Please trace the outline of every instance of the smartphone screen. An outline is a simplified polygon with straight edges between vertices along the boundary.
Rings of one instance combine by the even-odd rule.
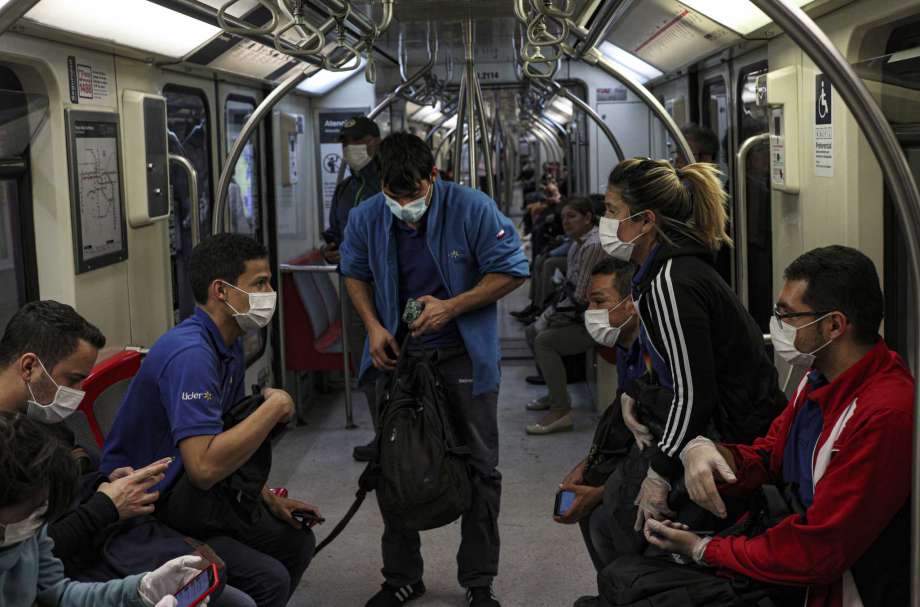
[[[555,515],[560,516],[564,515],[568,511],[575,499],[576,495],[573,491],[564,490],[557,493],[555,511]]]
[[[191,607],[196,604],[196,600],[202,597],[211,587],[213,583],[212,573],[213,568],[209,567],[199,574],[175,594],[178,603],[178,607]]]

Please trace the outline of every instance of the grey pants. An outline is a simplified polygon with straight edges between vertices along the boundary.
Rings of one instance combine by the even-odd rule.
[[[534,355],[538,367],[545,380],[549,393],[547,399],[552,409],[567,410],[571,408],[571,400],[567,390],[567,376],[562,357],[586,352],[594,346],[594,342],[585,328],[583,323],[562,319],[557,315],[550,319],[547,327],[539,332],[533,323],[524,331],[527,341]]]
[[[472,394],[472,361],[462,348],[461,353],[443,357],[438,367],[444,381],[452,411],[456,432],[471,450],[470,463],[472,487],[471,507],[461,518],[461,542],[457,555],[459,585],[467,588],[490,584],[498,572],[500,543],[498,525],[501,491],[501,475],[498,471],[499,447],[497,416],[497,391],[476,396]],[[382,540],[383,569],[382,573],[387,583],[394,586],[402,586],[415,583],[423,578],[423,562],[420,550],[421,544],[419,532],[402,527],[398,521],[382,512],[385,524]]]
[[[347,294],[345,294],[348,313],[348,347],[354,373],[358,373],[367,336],[366,328]],[[377,416],[377,402],[375,382],[367,381],[358,386],[359,390],[364,394],[375,431],[378,423]]]
[[[557,269],[564,274],[566,269],[567,257],[550,257],[544,254],[537,257],[535,261],[530,284],[530,291],[529,295],[532,303],[541,309],[548,296],[555,291],[556,285],[552,282],[552,278]]]

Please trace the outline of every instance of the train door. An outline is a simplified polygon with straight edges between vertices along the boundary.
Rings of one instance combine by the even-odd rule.
[[[196,213],[201,237],[211,233],[211,221],[214,175],[212,128],[214,109],[207,93],[209,83],[203,82],[198,87],[195,81],[181,84],[168,83],[164,86],[163,93],[167,102],[167,120],[169,153],[185,158],[192,166],[197,185],[197,201],[190,200],[190,190],[188,182],[192,177],[185,167],[178,163],[170,163],[170,181],[172,193],[172,210],[169,222],[173,304],[173,315],[175,324],[190,316],[194,310],[195,302],[191,289],[189,267],[192,249],[196,243],[192,240],[192,223]]]
[[[32,213],[29,161],[29,144],[31,136],[40,125],[47,112],[47,99],[25,94],[19,80],[11,69],[0,64],[0,169],[0,284],[5,285],[0,291],[0,326],[4,326],[21,305],[38,298],[37,269]]]
[[[604,102],[598,103],[596,111],[617,137],[626,158],[649,155],[651,146],[651,118],[650,109],[629,92],[622,101]],[[597,182],[593,192],[606,192],[608,175],[618,161],[612,146],[597,126],[592,124],[595,133],[594,139],[597,143],[596,163],[595,171]]]
[[[734,183],[734,190],[737,194],[744,187],[745,225],[737,226],[736,230],[746,230],[744,267],[738,267],[736,273],[740,294],[750,313],[764,333],[768,333],[773,300],[775,296],[773,285],[772,220],[772,200],[770,182],[769,142],[765,140],[753,145],[745,156],[745,183]],[[762,100],[766,99],[765,78],[768,68],[766,60],[745,64],[739,68],[735,82],[737,139],[738,148],[750,138],[768,132],[768,111]],[[741,199],[736,195],[736,204]]]

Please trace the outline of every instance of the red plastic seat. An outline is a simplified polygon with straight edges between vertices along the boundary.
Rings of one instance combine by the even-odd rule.
[[[285,343],[285,357],[287,369],[293,371],[343,371],[343,358],[341,352],[330,351],[341,340],[342,332],[342,320],[338,315],[321,334],[317,335],[306,306],[302,300],[293,276],[290,272],[282,275],[283,294]],[[324,263],[318,249],[287,262],[293,265],[316,265]],[[320,274],[316,276],[324,280],[329,278]]]
[[[130,350],[125,350],[114,355],[96,366],[82,384],[82,388],[86,394],[78,409],[86,417],[89,427],[100,450],[104,443],[104,434],[98,421],[94,411],[97,400],[105,391],[118,383],[132,378],[139,370],[143,356],[140,351]]]

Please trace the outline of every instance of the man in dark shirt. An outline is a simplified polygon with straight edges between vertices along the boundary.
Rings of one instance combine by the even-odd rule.
[[[350,175],[337,185],[331,205],[329,229],[323,234],[326,241],[321,250],[326,261],[332,264],[338,264],[341,258],[339,248],[343,240],[350,212],[363,201],[381,191],[376,155],[380,142],[379,128],[373,121],[363,116],[355,116],[344,123],[341,135],[344,159],[350,170]],[[358,368],[366,335],[366,330],[350,299],[347,299],[348,317],[348,345],[354,370]],[[376,395],[373,382],[365,382],[360,387],[365,395],[372,420],[376,428]],[[369,461],[373,452],[373,440],[370,444],[355,447],[353,455],[357,461]]]

